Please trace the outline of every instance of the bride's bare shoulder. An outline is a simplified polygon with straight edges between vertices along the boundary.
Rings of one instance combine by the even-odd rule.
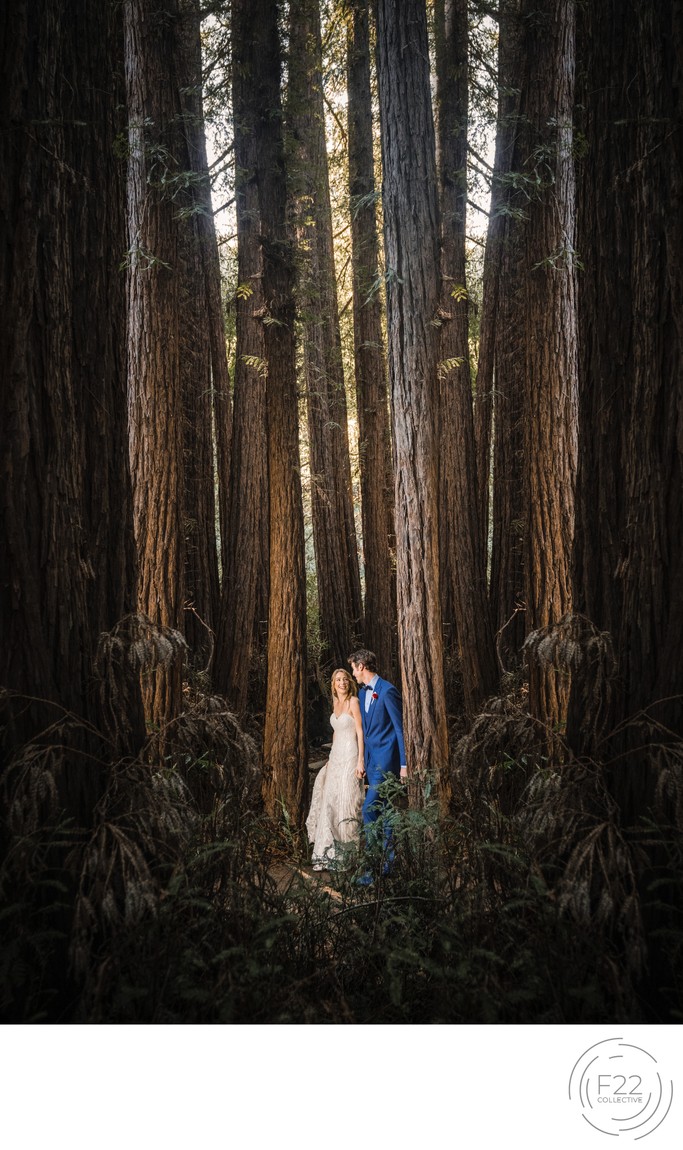
[[[355,696],[351,696],[349,702],[350,710],[352,714],[360,711],[359,699]]]

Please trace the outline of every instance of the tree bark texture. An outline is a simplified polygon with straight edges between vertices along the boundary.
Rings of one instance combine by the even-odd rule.
[[[298,438],[298,419],[295,347],[294,264],[292,247],[288,238],[286,204],[287,193],[280,92],[281,63],[276,0],[245,0],[252,20],[251,33],[255,43],[254,103],[257,116],[256,168],[263,256],[263,293],[268,315],[263,337],[267,371],[267,407],[270,529],[269,535],[270,589],[268,624],[268,666],[264,739],[264,802],[270,815],[285,813],[295,825],[303,819],[306,797],[306,663],[304,533]]]
[[[498,316],[499,287],[503,281],[502,275],[503,249],[509,218],[508,207],[511,190],[509,174],[513,169],[513,150],[522,130],[519,115],[520,98],[522,86],[522,54],[523,40],[520,16],[520,0],[500,0],[498,19],[498,102],[495,151],[492,178],[489,220],[484,260],[479,349],[475,390],[475,425],[480,524],[482,532],[481,548],[486,556],[489,534],[492,433],[497,336],[501,327]]]
[[[525,420],[525,456],[528,473],[529,530],[527,540],[526,594],[527,632],[558,622],[571,608],[571,561],[577,445],[577,357],[575,247],[575,188],[572,120],[574,92],[574,0],[528,0],[525,10],[528,41],[529,78],[523,108],[529,127],[531,150],[526,163],[526,177],[532,182],[526,230],[526,289],[525,328],[527,385]],[[564,673],[530,660],[529,702],[532,714],[553,727],[562,727],[566,719],[569,683]]]
[[[649,805],[659,773],[652,770],[648,743],[660,747],[683,735],[683,398],[683,141],[681,137],[683,22],[680,5],[670,2],[617,3],[613,1],[582,13],[584,88],[581,93],[587,152],[581,163],[577,245],[584,263],[580,301],[580,431],[582,447],[578,479],[575,560],[575,607],[612,638],[617,662],[610,709],[602,724],[611,737],[598,753],[598,730],[584,718],[591,701],[585,694],[587,673],[573,685],[568,735],[578,753],[620,755],[613,782],[626,819],[637,819]],[[644,717],[660,725],[657,734]]]
[[[497,667],[487,593],[485,557],[481,541],[477,492],[476,458],[469,357],[468,303],[466,281],[465,225],[467,188],[468,64],[468,21],[466,0],[438,0],[435,9],[439,175],[442,233],[441,241],[442,279],[440,318],[439,500],[443,623],[454,624],[463,680],[465,708],[471,716],[497,685]]]
[[[224,581],[227,569],[232,433],[232,414],[220,261],[213,210],[203,117],[203,103],[200,83],[192,100],[193,121],[199,129],[193,135],[191,157],[196,178],[195,191],[198,210],[197,220],[203,264],[206,312],[210,343],[213,429],[215,447],[216,487],[214,498],[218,500],[218,519],[220,530],[220,543],[221,577]],[[200,0],[186,0],[190,7],[190,14],[187,18],[195,30],[195,52],[199,50],[199,62],[201,66],[201,37],[197,13],[202,8]],[[213,619],[218,620],[220,606],[216,603]]]
[[[379,259],[375,192],[368,0],[353,3],[349,11],[347,34],[348,150],[353,279],[354,358],[359,443],[364,569],[365,580],[364,633],[366,646],[376,653],[382,674],[392,682],[396,672],[396,590],[391,551],[394,539],[393,510],[393,479],[381,296],[378,289]]]
[[[307,396],[313,531],[321,628],[328,655],[336,667],[344,667],[349,653],[357,646],[362,624],[362,606],[357,544],[353,507],[346,399],[339,322],[325,125],[319,0],[290,0],[289,70],[287,104],[288,160],[297,249],[298,275],[297,291],[303,344],[303,357]]]
[[[477,403],[493,413],[490,604],[501,668],[507,671],[518,668],[525,634],[525,558],[528,514],[526,504],[524,433],[524,399],[526,384],[525,340],[521,318],[525,309],[526,229],[529,198],[524,163],[530,152],[528,122],[520,113],[520,98],[527,85],[528,61],[519,0],[509,0],[501,6],[499,41],[499,99],[496,150],[491,198],[491,211],[484,268],[483,309],[477,382]],[[483,431],[486,446],[479,450],[478,461],[488,460],[490,425]],[[490,424],[490,415],[482,423]]]
[[[433,771],[444,806],[449,798],[448,757],[439,584],[437,453],[437,337],[434,322],[439,302],[440,279],[439,218],[436,178],[435,141],[431,104],[425,0],[377,0],[377,58],[380,102],[389,363],[396,476],[395,502],[398,620],[408,772],[418,781],[414,792],[419,803],[426,773]]]
[[[263,275],[256,168],[258,147],[257,112],[254,101],[254,78],[257,66],[249,5],[235,4],[232,16],[233,55],[232,82],[234,129],[238,275],[236,299],[236,354],[234,374],[234,406],[230,485],[230,507],[221,612],[214,666],[214,683],[240,713],[253,693],[249,690],[259,632],[258,621],[266,616],[268,596],[268,480]],[[258,698],[255,705],[262,710],[264,699]]]
[[[511,213],[506,218],[501,238],[500,264],[493,337],[495,365],[493,407],[494,412],[491,569],[489,594],[498,655],[502,670],[510,671],[519,669],[525,635],[525,580],[528,515],[526,499],[524,431],[526,374],[524,334],[520,318],[524,313],[525,302],[524,285],[525,281],[524,222],[518,214],[525,210],[527,195],[514,193],[507,202]],[[518,134],[523,139],[524,128]]]
[[[104,725],[92,671],[98,636],[134,608],[136,571],[126,439],[125,330],[125,281],[118,268],[125,248],[125,176],[114,145],[120,128],[122,32],[117,6],[10,1],[0,17],[0,46],[6,74],[0,97],[0,268],[2,384],[0,426],[0,685],[25,697],[5,706],[7,753],[68,713],[97,727]],[[99,794],[96,761],[73,755],[66,804],[77,820],[84,818]],[[101,757],[136,752],[145,734],[138,687],[130,691],[127,739],[106,748],[82,729],[81,750]],[[64,729],[56,740],[71,745]]]
[[[210,313],[203,229],[213,225],[212,217],[206,218],[207,207],[204,193],[208,184],[201,89],[201,46],[197,0],[183,0],[175,31],[175,70],[180,102],[176,163],[181,187],[174,199],[179,217],[179,311],[180,381],[184,414],[184,528],[185,550],[184,579],[184,627],[191,662],[201,670],[211,656],[219,602],[219,592],[212,414],[212,357]],[[225,339],[221,356],[225,362]]]
[[[126,0],[124,7],[125,37],[125,64],[129,120],[128,207],[129,262],[128,283],[128,364],[130,463],[133,488],[135,533],[140,567],[139,609],[155,623],[180,629],[183,622],[183,579],[184,557],[182,514],[184,490],[183,447],[183,417],[179,351],[179,265],[177,209],[172,197],[173,153],[179,108],[172,69],[174,54],[174,24],[177,17],[177,0]],[[161,727],[181,711],[182,669],[178,659],[151,672],[142,685],[147,721]]]

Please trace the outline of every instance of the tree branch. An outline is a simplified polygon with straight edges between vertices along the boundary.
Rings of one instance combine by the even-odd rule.
[[[211,213],[215,216],[226,209],[232,206],[235,202],[235,196],[233,198],[226,202],[218,208]]]
[[[468,143],[468,150],[482,166],[488,170],[492,175],[494,170],[492,166]]]
[[[482,15],[490,17],[496,23],[500,23],[500,14],[499,7],[494,7],[482,0],[470,0],[472,11],[477,15]]]
[[[199,19],[200,23],[208,16],[217,14],[223,11],[227,11],[227,0],[213,0],[213,2],[207,4],[203,7],[198,8],[193,14],[194,17]]]
[[[490,186],[492,182],[492,176],[490,172],[489,173],[485,172],[481,169],[474,163],[470,162],[469,166]]]
[[[490,218],[490,212],[487,211],[473,201],[468,198],[467,201],[467,205],[471,207],[488,218]]]
[[[213,169],[230,155],[234,149],[234,141],[233,144],[229,145],[220,156],[209,165],[209,172],[213,171]]]
[[[327,96],[323,93],[324,102],[326,107],[334,119],[338,127],[342,137],[342,140],[345,146],[347,145],[347,136],[346,129],[334,107],[331,104]]]

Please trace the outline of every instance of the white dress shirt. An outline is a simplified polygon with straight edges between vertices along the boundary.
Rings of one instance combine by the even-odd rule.
[[[372,694],[375,688],[379,675],[375,674],[368,684],[365,694],[365,708],[366,715],[369,710],[372,700]]]

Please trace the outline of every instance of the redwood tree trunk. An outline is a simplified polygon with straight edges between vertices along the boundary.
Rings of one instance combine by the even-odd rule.
[[[307,395],[313,531],[321,628],[324,640],[335,667],[343,667],[360,634],[362,610],[357,541],[354,520],[345,389],[339,323],[325,125],[319,0],[291,0],[287,113],[290,182],[297,239],[298,291]]]
[[[212,226],[212,216],[207,220],[203,185],[207,182],[201,84],[201,46],[197,0],[181,0],[181,15],[176,26],[175,77],[179,91],[181,115],[177,161],[181,170],[198,176],[175,201],[179,211],[179,323],[181,388],[184,412],[184,525],[185,549],[184,584],[184,628],[193,663],[202,669],[211,655],[219,598],[212,416],[212,356],[205,257],[202,227]]]
[[[522,81],[523,40],[520,16],[520,0],[500,0],[498,14],[498,101],[495,151],[491,190],[490,210],[483,270],[482,309],[475,395],[475,424],[480,525],[482,530],[482,549],[486,555],[488,536],[492,428],[494,405],[494,364],[497,379],[497,337],[503,328],[505,335],[514,335],[515,328],[507,328],[499,318],[499,290],[503,280],[503,254],[508,225],[514,221],[508,211],[511,188],[508,176],[513,169],[513,151],[523,129],[519,116],[519,110]]]
[[[525,634],[525,542],[528,514],[526,505],[524,427],[526,373],[524,336],[520,319],[525,307],[524,288],[525,261],[524,248],[524,222],[513,213],[522,209],[514,193],[507,202],[513,214],[507,216],[501,240],[500,273],[493,339],[495,348],[492,522],[490,595],[491,612],[502,668],[507,671],[516,670],[520,665]]]
[[[571,608],[571,559],[577,443],[577,358],[575,257],[574,242],[575,193],[572,122],[574,90],[574,0],[529,0],[526,6],[529,68],[528,86],[523,107],[529,127],[531,151],[526,164],[526,175],[539,182],[529,202],[526,230],[526,299],[524,331],[527,379],[525,422],[525,452],[528,481],[529,519],[526,578],[527,632],[558,622]],[[565,674],[531,660],[529,699],[532,714],[555,728],[565,724],[569,685]]]
[[[125,343],[125,285],[118,269],[125,247],[125,178],[114,144],[120,130],[122,29],[117,5],[9,0],[0,22],[1,55],[7,70],[0,101],[0,273],[2,386],[0,420],[0,685],[26,697],[7,705],[6,752],[64,716],[62,708],[96,727],[102,723],[92,667],[98,636],[135,607],[135,562],[126,438]],[[84,818],[99,794],[96,760],[74,757],[66,805],[77,820]],[[116,753],[134,753],[145,736],[139,692],[130,692],[129,739]],[[81,749],[95,750],[90,733],[81,730]],[[98,760],[112,750],[99,744]]]
[[[281,63],[276,0],[245,0],[252,23],[250,33],[255,43],[253,86],[257,137],[256,164],[263,257],[263,293],[269,321],[265,326],[264,345],[267,368],[267,412],[270,507],[270,593],[268,623],[268,666],[264,745],[264,799],[270,815],[285,813],[295,823],[302,821],[306,799],[306,658],[304,536],[298,441],[298,413],[295,354],[293,253],[287,234],[286,205],[286,181],[280,91]]]
[[[196,176],[195,193],[198,212],[197,220],[204,275],[204,293],[210,349],[213,423],[215,448],[216,482],[214,499],[218,499],[218,520],[220,527],[220,544],[221,578],[225,580],[227,568],[228,546],[228,520],[230,505],[230,478],[232,435],[232,412],[224,314],[222,298],[222,278],[214,217],[203,120],[203,103],[200,83],[194,95],[195,120],[198,130],[193,134],[192,169]],[[189,16],[195,30],[195,51],[199,50],[199,61],[201,65],[201,36],[197,16]],[[201,8],[201,0],[187,0],[195,11]],[[214,621],[218,620],[221,605],[217,602],[214,609]]]
[[[238,286],[236,296],[236,354],[234,374],[234,414],[230,485],[230,506],[220,623],[214,665],[214,683],[240,713],[246,708],[255,651],[258,635],[258,623],[268,599],[268,476],[266,414],[266,377],[264,353],[264,307],[258,195],[256,175],[258,139],[254,84],[257,44],[253,37],[252,16],[246,3],[233,4],[232,21],[233,62],[232,79],[235,161],[235,186],[238,254]],[[257,704],[261,710],[264,699],[259,698]]]
[[[581,94],[588,150],[581,166],[577,246],[584,262],[580,303],[580,430],[582,449],[578,476],[575,563],[576,607],[600,629],[611,632],[617,661],[610,708],[602,694],[603,729],[616,729],[601,751],[606,758],[619,755],[612,782],[627,822],[636,819],[648,808],[661,775],[653,766],[647,744],[656,745],[659,764],[666,763],[660,747],[683,735],[683,522],[680,515],[683,504],[683,146],[681,142],[683,27],[680,6],[670,0],[618,3],[614,0],[583,12],[585,87]],[[585,720],[584,675],[572,690],[569,736],[577,752],[595,754],[598,730]],[[643,712],[663,727],[654,735]]]
[[[177,209],[166,182],[176,172],[168,158],[173,153],[179,108],[170,68],[174,50],[174,22],[177,16],[177,0],[124,0],[125,62],[129,120],[128,208],[129,263],[128,280],[128,361],[130,457],[133,488],[135,533],[140,567],[139,609],[154,622],[174,628],[182,628],[183,601],[182,596],[184,552],[182,526],[183,489],[183,422],[179,354],[179,270]],[[182,668],[178,659],[152,672],[142,685],[147,721],[159,727],[180,713],[182,695]]]
[[[368,0],[361,0],[350,7],[347,38],[348,144],[353,276],[354,356],[357,412],[359,433],[363,544],[365,584],[364,636],[367,647],[376,653],[383,676],[392,681],[397,668],[395,649],[396,623],[396,589],[390,549],[393,542],[393,481],[381,295],[378,290],[378,241],[375,198]]]
[[[437,333],[432,323],[438,308],[440,283],[439,216],[436,183],[435,142],[431,103],[425,0],[377,0],[377,57],[380,102],[389,356],[396,477],[395,502],[398,620],[408,772],[418,779],[417,800],[421,801],[423,779],[429,770],[435,775],[444,805],[449,798],[448,754],[439,591],[439,563],[437,467]]]
[[[647,980],[643,990],[653,1005],[652,1017],[671,1018],[671,990],[679,970],[680,884],[677,859],[670,846],[680,832],[680,791],[678,785],[683,727],[683,318],[683,148],[680,125],[683,111],[683,18],[680,5],[669,0],[610,1],[582,10],[581,101],[587,149],[581,165],[577,242],[584,264],[580,296],[580,442],[575,545],[575,605],[599,631],[610,632],[616,667],[600,653],[600,641],[584,652],[585,664],[573,675],[567,734],[574,751],[603,763],[608,787],[618,803],[622,824],[629,829],[652,818],[653,832],[638,859],[643,918],[648,941]]]
[[[501,5],[499,37],[499,99],[497,136],[491,199],[491,210],[485,258],[480,350],[477,378],[477,404],[493,409],[493,423],[490,604],[498,651],[505,671],[519,667],[525,631],[525,546],[527,511],[525,499],[524,400],[526,382],[525,339],[520,319],[525,307],[525,234],[528,199],[524,163],[530,151],[528,125],[520,113],[520,97],[527,84],[528,63],[518,0],[507,0]],[[489,456],[490,416],[488,422],[479,459]],[[488,467],[485,481],[488,499]]]
[[[465,241],[468,98],[468,31],[467,0],[438,0],[435,9],[439,162],[442,226],[442,294],[440,314],[440,392],[439,449],[441,574],[444,603],[453,613],[444,613],[445,623],[454,623],[462,671],[466,711],[473,715],[486,696],[495,692],[498,677],[486,584],[486,570],[479,518],[474,428],[470,373]]]

